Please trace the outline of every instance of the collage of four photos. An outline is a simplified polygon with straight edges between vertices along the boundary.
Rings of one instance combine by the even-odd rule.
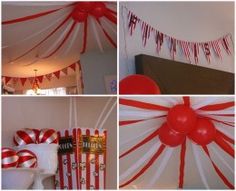
[[[1,189],[6,190],[117,190],[121,189],[154,190],[170,189],[175,190],[209,189],[218,190],[235,189],[234,133],[235,121],[235,63],[234,59],[235,33],[235,1],[61,1],[1,1],[2,35],[2,76],[1,101],[2,105],[1,146]]]

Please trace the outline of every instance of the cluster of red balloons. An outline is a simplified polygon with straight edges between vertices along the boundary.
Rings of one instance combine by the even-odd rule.
[[[72,12],[72,17],[75,21],[80,22],[85,22],[89,14],[93,16],[98,19],[99,18],[105,15],[107,8],[106,10],[106,5],[102,2],[77,2],[75,6],[73,11]]]
[[[210,143],[214,140],[216,132],[216,130],[214,124],[208,119],[204,118],[200,118],[191,107],[188,106],[183,104],[178,104],[171,108],[168,113],[167,118],[167,122],[165,123],[160,127],[159,136],[160,139],[163,144],[173,147],[177,146],[183,143],[187,137],[189,138],[197,144],[202,145],[206,145]]]

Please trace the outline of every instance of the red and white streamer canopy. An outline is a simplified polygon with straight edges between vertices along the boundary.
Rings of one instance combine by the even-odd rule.
[[[78,60],[81,53],[85,53],[89,51],[97,50],[102,52],[108,49],[116,48],[116,2],[71,2],[4,2],[2,8],[2,31],[3,75],[14,77],[28,77],[33,75],[33,69],[38,68],[38,75],[43,75],[60,69]]]
[[[120,99],[120,188],[151,189],[176,189],[180,188],[191,189],[234,189],[234,97],[152,97],[124,97]],[[173,147],[169,146],[162,140],[160,140],[160,128],[167,120],[169,109],[178,104],[182,104],[192,108],[198,118],[210,120],[214,124],[215,130],[215,136],[209,144],[203,145],[196,144],[187,134],[184,142]]]

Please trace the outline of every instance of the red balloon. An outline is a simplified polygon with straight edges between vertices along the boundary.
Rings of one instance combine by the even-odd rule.
[[[106,7],[104,3],[100,2],[95,2],[95,3],[91,12],[90,12],[94,17],[99,18],[105,15],[106,9]]]
[[[183,104],[179,104],[177,105],[176,105],[169,110],[167,118],[167,122],[170,128],[177,132],[182,134],[186,134],[193,130],[196,124],[197,119],[196,114],[191,108]]]
[[[79,11],[75,9],[72,13],[72,18],[77,22],[84,22],[87,18],[88,17],[88,13],[86,12]]]
[[[162,143],[171,147],[175,147],[183,143],[186,137],[185,135],[178,133],[174,131],[168,127],[167,123],[165,123],[160,127],[159,136],[159,137]]]
[[[143,75],[135,74],[136,75],[131,75],[121,80],[119,84],[119,88],[120,94],[160,94],[160,90],[157,84],[152,79],[148,77]]]
[[[214,140],[216,132],[215,126],[214,125],[210,120],[203,118],[198,118],[197,121],[196,126],[193,131],[192,130],[188,136],[191,139],[196,143],[200,145],[206,145],[210,143]]]
[[[77,11],[86,12],[90,12],[93,8],[95,6],[95,2],[79,2],[77,3],[76,4],[75,8]]]

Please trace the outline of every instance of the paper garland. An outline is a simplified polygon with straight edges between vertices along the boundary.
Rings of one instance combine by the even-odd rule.
[[[153,27],[146,22],[141,19],[131,11],[129,10],[125,7],[122,7],[128,11],[128,28],[130,36],[132,36],[134,32],[137,27],[137,25],[140,25],[141,31],[142,44],[145,47],[151,35],[154,35],[156,47],[156,51],[159,56],[163,43],[167,42],[169,49],[171,59],[175,60],[176,54],[178,48],[181,50],[185,57],[187,61],[191,63],[191,59],[192,57],[196,65],[199,61],[199,52],[201,48],[209,64],[211,61],[212,56],[216,56],[217,58],[222,60],[222,48],[228,55],[232,55],[233,50],[231,50],[232,37],[231,34],[227,34],[220,38],[212,41],[202,42],[193,42],[181,40],[175,38],[164,33]]]
[[[230,189],[234,189],[234,184],[230,182],[230,178],[225,176],[223,171],[218,166],[211,157],[213,152],[217,154],[217,150],[221,150],[224,154],[229,155],[234,162],[234,135],[228,131],[234,129],[234,101],[223,101],[221,97],[217,99],[211,97],[199,100],[198,102],[196,98],[184,97],[180,100],[179,98],[150,98],[149,100],[146,98],[120,98],[120,126],[123,130],[127,129],[129,132],[141,130],[135,128],[145,128],[143,136],[138,135],[127,140],[125,139],[124,145],[128,143],[133,143],[131,147],[126,150],[119,156],[120,160],[141,148],[152,140],[157,140],[150,148],[140,159],[133,161],[129,168],[120,173],[120,187],[123,188],[142,176],[145,176],[145,172],[149,170],[153,165],[155,161],[158,162],[158,166],[155,166],[156,170],[147,184],[142,187],[146,189],[153,189],[154,184],[157,183],[159,177],[167,164],[171,153],[167,154],[172,149],[177,152],[175,148],[180,147],[179,176],[178,188],[184,188],[184,177],[189,172],[185,169],[186,157],[186,139],[191,146],[192,145],[194,156],[196,160],[196,165],[205,188],[210,189],[203,170],[198,152],[202,150],[204,155],[209,159],[211,166],[208,168],[212,168],[218,176],[224,185]],[[206,138],[205,135],[200,136],[198,141],[194,140],[190,132],[186,137],[182,144],[180,143],[172,147],[168,145],[168,143],[161,138],[163,122],[168,121],[169,112],[176,104],[181,104],[191,108],[196,112],[198,119],[211,121],[215,129],[215,136],[210,144],[200,144],[199,140],[203,141]],[[234,171],[226,161],[220,156],[222,161],[234,175]],[[163,160],[161,161],[157,158],[165,152]],[[162,99],[164,101],[162,105],[158,104],[158,99]],[[173,134],[169,134],[173,143],[174,136],[172,139]],[[147,133],[147,129],[153,127],[150,132]],[[141,126],[135,126],[138,122]],[[150,121],[150,127],[148,124]],[[185,134],[181,134],[182,137]],[[156,125],[154,122],[155,119]]]
[[[43,81],[45,78],[49,81],[51,81],[51,80],[54,75],[57,79],[61,79],[60,78],[63,72],[66,75],[68,75],[68,70],[70,69],[74,71],[76,71],[78,68],[81,75],[82,74],[82,70],[81,66],[80,61],[79,61],[69,65],[69,66],[62,69],[48,74],[37,76],[36,75],[36,79],[41,83],[43,83]],[[2,76],[2,79],[7,85],[11,80],[14,85],[16,85],[19,81],[23,87],[28,79],[31,85],[32,84],[35,78],[35,77],[16,77]],[[80,81],[81,79],[82,87],[83,85],[83,80],[82,75]],[[78,66],[78,67],[75,66],[79,65]]]

